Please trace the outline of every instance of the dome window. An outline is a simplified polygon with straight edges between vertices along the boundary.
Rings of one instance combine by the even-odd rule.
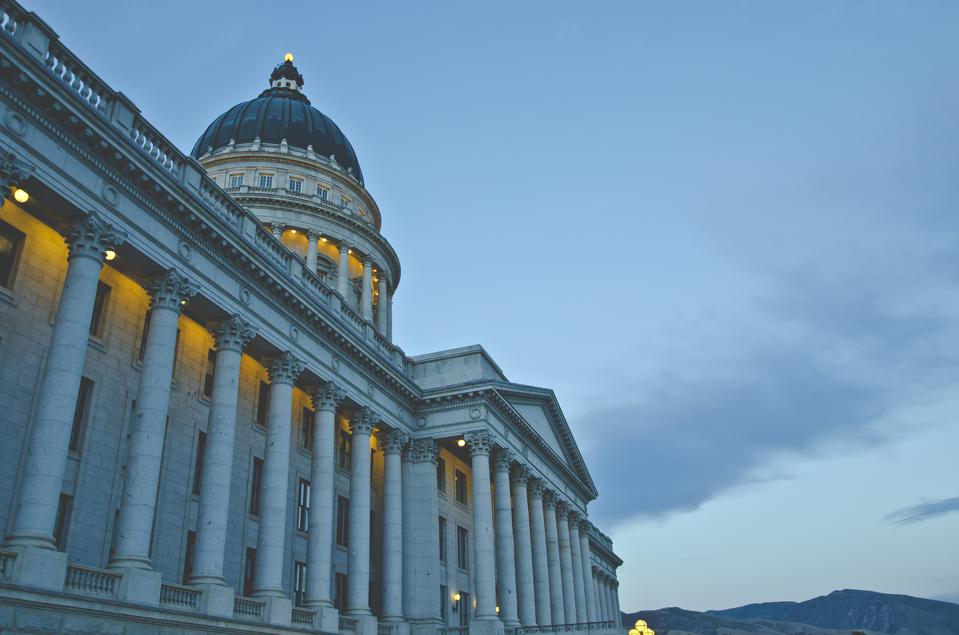
[[[297,193],[301,193],[302,191],[303,180],[296,178],[290,178],[288,188],[290,192]]]
[[[329,190],[321,186],[317,186],[317,196],[321,199],[325,201],[329,200]]]
[[[264,188],[273,189],[273,174],[261,174],[259,177],[259,187]]]
[[[352,209],[353,203],[352,199],[345,196],[341,196],[341,206],[345,209]]]
[[[228,187],[233,188],[240,188],[243,184],[244,176],[241,174],[234,174],[229,176]]]

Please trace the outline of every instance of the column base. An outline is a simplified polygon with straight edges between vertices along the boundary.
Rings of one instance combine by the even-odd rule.
[[[234,605],[235,593],[233,588],[225,585],[204,583],[196,584],[191,583],[191,586],[198,589],[202,592],[199,609],[203,613],[210,616],[232,618],[234,615]]]
[[[266,623],[279,626],[290,626],[292,615],[292,603],[290,599],[285,597],[269,596],[271,597],[261,597],[256,599],[265,601],[263,615],[263,619]],[[376,635],[374,630],[373,635]],[[358,633],[357,635],[363,635]]]
[[[339,633],[339,612],[336,608],[327,606],[306,608],[314,608],[317,612],[314,621],[313,627],[324,633]]]
[[[118,589],[118,599],[128,602],[153,606],[159,606],[162,576],[159,572],[137,568],[131,568],[117,569],[123,573]]]
[[[469,635],[504,635],[505,629],[502,621],[497,618],[481,618],[472,620],[469,626]]]
[[[13,563],[10,581],[15,584],[62,592],[65,584],[68,558],[66,553],[43,547],[29,546],[12,546],[7,548],[17,556]]]
[[[411,629],[410,624],[399,618],[392,618],[394,619],[385,618],[378,623],[381,625],[387,625],[393,628],[391,635],[411,635]]]
[[[377,635],[378,625],[378,621],[376,617],[370,614],[347,614],[347,617],[356,620],[356,635]]]

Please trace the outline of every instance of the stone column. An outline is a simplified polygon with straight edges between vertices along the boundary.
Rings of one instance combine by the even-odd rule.
[[[386,337],[392,342],[392,321],[393,313],[392,308],[393,294],[391,290],[388,295],[387,318],[387,324]]]
[[[412,615],[413,591],[413,551],[414,537],[412,520],[413,490],[413,466],[411,454],[413,445],[411,441],[401,453],[401,478],[403,535],[408,542],[407,546],[403,551],[403,614],[408,618]]]
[[[351,470],[349,512],[349,521],[348,596],[347,613],[353,615],[371,615],[369,604],[370,558],[371,461],[370,442],[371,433],[379,418],[367,407],[352,415],[349,422],[352,434],[351,451]]]
[[[591,555],[588,538],[588,530],[589,524],[587,520],[583,519],[579,524],[579,535],[583,577],[587,616],[587,620],[590,622],[598,621],[596,606],[595,585],[593,577],[593,572]]]
[[[317,270],[317,244],[319,237],[319,233],[313,230],[309,230],[307,233],[308,244],[306,256],[306,265],[309,271],[315,274]]]
[[[283,231],[283,227],[277,223],[272,223],[271,226],[271,230],[273,235],[277,240],[281,240],[282,235]]]
[[[312,400],[315,410],[311,471],[311,503],[309,513],[309,523],[307,561],[307,589],[305,603],[309,607],[327,608],[332,607],[332,557],[335,510],[334,506],[335,496],[334,484],[335,466],[336,425],[335,418],[337,407],[345,395],[337,384],[329,382],[311,389]]]
[[[604,601],[604,597],[602,591],[602,580],[600,571],[597,567],[593,567],[594,577],[594,582],[596,602],[596,615],[597,621],[605,621],[606,617],[606,613]]]
[[[611,591],[612,595],[612,606],[614,617],[614,621],[616,622],[616,626],[619,627],[622,621],[620,609],[618,592],[619,584],[618,580],[614,579],[612,582],[612,587]]]
[[[428,438],[412,440],[410,452],[411,467],[410,524],[412,529],[411,538],[407,546],[411,553],[411,606],[406,618],[421,624],[440,624],[439,590],[441,585],[440,574],[438,522],[438,496],[436,486],[436,472],[437,448],[435,440]]]
[[[99,278],[105,251],[116,247],[125,240],[126,234],[92,214],[73,227],[67,238],[69,253],[65,284],[61,295],[42,379],[36,394],[38,398],[34,423],[27,446],[18,505],[13,513],[12,528],[5,541],[6,546],[38,547],[51,550],[56,550],[53,534],[66,464],[74,414],[87,351],[90,327]]]
[[[553,492],[546,490],[543,496],[543,503],[546,533],[547,558],[549,577],[549,590],[552,625],[560,625],[566,623],[561,562],[559,547],[558,530],[556,511],[556,498]]]
[[[282,579],[285,560],[284,544],[288,517],[288,498],[293,384],[303,369],[302,363],[288,351],[268,361],[266,365],[271,384],[267,420],[266,443],[260,487],[260,507],[253,595],[257,597],[283,597]]]
[[[516,589],[516,561],[514,549],[514,529],[512,519],[510,488],[510,470],[513,457],[507,449],[496,449],[493,458],[493,485],[495,516],[495,547],[497,579],[499,592],[500,617],[506,628],[513,628],[519,625]]]
[[[517,591],[518,619],[523,626],[537,626],[534,584],[534,575],[528,495],[527,489],[529,474],[527,467],[518,465],[513,469],[511,477],[512,489],[512,519],[514,536],[516,584]]]
[[[492,526],[492,504],[490,490],[489,454],[491,447],[491,438],[487,431],[482,430],[466,433],[465,438],[471,454],[472,486],[473,503],[472,508],[473,542],[474,562],[473,562],[476,602],[475,620],[480,621],[497,619],[495,590],[494,537]]]
[[[580,515],[574,511],[568,511],[568,527],[573,576],[576,618],[577,623],[588,623],[586,606],[583,562],[580,549],[580,540],[579,531]]]
[[[383,271],[380,271],[378,281],[378,298],[376,322],[377,328],[381,334],[388,337],[388,307],[389,303],[387,287],[388,287],[386,277]]]
[[[537,625],[544,626],[553,624],[552,618],[548,554],[543,496],[544,492],[543,481],[536,479],[531,483],[529,494],[531,541],[536,621]]]
[[[255,329],[237,314],[225,321],[211,326],[216,346],[215,368],[208,420],[205,453],[201,479],[197,526],[190,583],[205,586],[204,612],[233,617],[233,588],[226,586],[223,574],[223,567],[228,527],[240,369],[243,350],[256,333]]]
[[[344,243],[340,243],[339,248],[339,262],[337,274],[337,290],[345,301],[349,296],[349,254],[350,248],[348,244]]]
[[[372,268],[373,264],[371,258],[368,256],[363,259],[363,269],[361,302],[360,306],[361,314],[364,319],[372,322],[373,318],[372,305]]]
[[[606,620],[612,620],[613,618],[611,594],[609,579],[604,573],[602,584],[604,599],[604,605],[606,616]]]
[[[385,456],[383,500],[383,541],[382,620],[386,622],[403,621],[403,562],[404,540],[403,525],[401,457],[403,449],[409,438],[403,430],[392,430],[382,436],[382,444]]]
[[[563,598],[565,624],[572,624],[577,623],[575,591],[572,560],[567,513],[569,508],[564,501],[559,501],[555,509],[557,525]]]
[[[196,293],[195,287],[176,271],[170,270],[150,285],[151,305],[148,317],[149,323],[136,401],[136,416],[130,441],[129,458],[119,512],[115,549],[110,561],[110,568],[131,569],[150,569],[150,548],[163,450],[174,362],[174,354],[181,303]]]

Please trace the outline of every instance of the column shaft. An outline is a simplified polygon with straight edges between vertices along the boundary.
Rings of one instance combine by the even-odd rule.
[[[379,271],[377,299],[378,297],[376,320],[376,325],[381,334],[387,335],[388,325],[388,316],[387,312],[389,301],[387,295],[387,281],[383,271]]]
[[[560,625],[566,623],[561,565],[559,548],[557,520],[555,510],[555,499],[550,491],[544,494],[543,502],[546,531],[547,558],[549,577],[549,590],[552,625]]]
[[[349,249],[348,245],[341,243],[339,247],[339,261],[337,273],[337,289],[344,300],[348,300],[349,296]]]
[[[268,370],[271,381],[269,407],[267,415],[267,434],[260,490],[260,508],[253,596],[283,597],[282,581],[285,562],[284,549],[288,516],[288,500],[293,383],[302,370],[302,364],[289,352],[269,361]]]
[[[413,464],[411,460],[412,441],[401,454],[401,481],[403,534],[408,543],[403,551],[403,615],[407,617],[412,616],[413,592],[413,552],[415,541],[413,530],[412,514],[413,506]]]
[[[495,540],[496,566],[499,595],[500,617],[508,629],[519,625],[516,586],[516,561],[514,549],[514,529],[512,519],[510,492],[510,471],[512,460],[510,453],[505,450],[497,450],[494,455],[493,484],[495,516]]]
[[[403,617],[403,566],[404,538],[403,527],[401,455],[408,436],[400,430],[394,430],[384,435],[383,445],[385,456],[383,502],[383,547],[382,616],[384,621],[400,621]]]
[[[334,508],[335,493],[334,488],[336,424],[335,419],[336,409],[344,395],[337,385],[331,382],[321,386],[315,387],[312,392],[313,403],[316,410],[314,426],[311,468],[311,499],[310,503],[307,562],[307,590],[305,602],[307,606],[332,607],[332,564]]]
[[[530,509],[531,547],[533,570],[536,622],[540,627],[553,624],[552,618],[548,550],[544,509],[542,481],[536,479],[529,490],[530,498]]]
[[[412,529],[409,547],[411,551],[411,606],[406,618],[414,620],[440,622],[439,588],[442,583],[440,579],[438,513],[438,496],[436,486],[436,469],[437,447],[433,438],[414,439],[411,445],[411,471],[410,522]]]
[[[369,321],[373,321],[372,302],[372,261],[367,258],[364,260],[363,265],[362,291],[360,308],[362,317]]]
[[[497,620],[496,606],[494,537],[492,527],[492,505],[490,487],[489,455],[491,440],[487,431],[479,431],[465,434],[471,453],[473,508],[472,507],[475,584],[476,603],[475,620]]]
[[[369,409],[363,409],[351,418],[350,423],[352,433],[349,517],[348,599],[347,614],[371,615],[369,604],[370,560],[371,450],[370,437],[377,418]]]
[[[583,574],[583,564],[580,549],[579,526],[579,515],[572,512],[569,515],[569,539],[572,564],[574,586],[576,617],[577,623],[588,623],[586,605],[584,579]]]
[[[115,549],[110,561],[111,568],[150,568],[150,548],[163,450],[174,361],[174,354],[181,301],[195,292],[180,274],[170,271],[151,285],[152,306],[147,317],[149,321],[136,403],[136,412],[130,444],[129,458],[119,512]]]
[[[88,344],[90,327],[104,251],[121,243],[125,235],[92,215],[74,227],[68,239],[70,251],[65,282],[57,311],[43,375],[38,392],[37,408],[26,452],[19,503],[14,514],[12,529],[4,544],[56,549],[53,534],[67,458],[72,426]]]
[[[313,231],[309,231],[307,235],[308,240],[308,244],[306,256],[306,264],[307,268],[310,272],[315,274],[317,270],[317,242],[319,235]]]
[[[512,512],[515,552],[518,617],[523,626],[537,626],[532,548],[528,492],[528,474],[525,467],[521,467],[513,472],[512,486],[512,495],[513,503]]]
[[[598,621],[596,609],[595,584],[593,580],[592,563],[588,538],[588,526],[585,520],[579,524],[580,553],[581,553],[585,596],[587,615],[587,622],[593,622]]]
[[[559,550],[565,624],[573,624],[577,622],[575,588],[567,511],[566,504],[557,505],[556,514],[558,537],[558,544]]]

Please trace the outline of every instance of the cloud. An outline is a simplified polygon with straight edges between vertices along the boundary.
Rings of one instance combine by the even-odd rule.
[[[888,523],[901,526],[914,524],[955,512],[959,512],[959,497],[953,497],[938,500],[928,501],[894,510],[885,516],[884,520]]]

